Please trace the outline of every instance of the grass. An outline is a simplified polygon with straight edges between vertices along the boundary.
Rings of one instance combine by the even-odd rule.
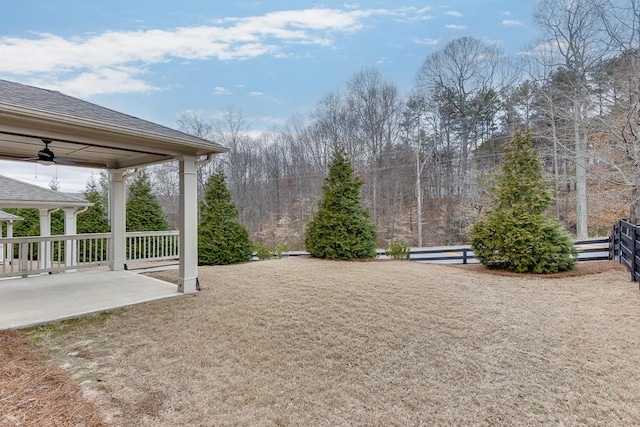
[[[48,326],[37,331],[38,345],[53,363],[65,366],[82,385],[86,396],[97,405],[108,424],[119,425],[511,425],[581,424],[586,425],[640,425],[640,334],[640,302],[637,288],[622,270],[606,269],[597,274],[560,278],[493,276],[470,270],[397,261],[348,263],[306,259],[265,261],[234,266],[199,268],[203,291],[193,295],[139,305],[81,321]],[[175,281],[175,272],[166,272],[161,278]]]
[[[61,338],[66,334],[79,328],[84,328],[91,324],[98,325],[104,324],[105,320],[114,312],[110,311],[98,313],[93,315],[67,319],[58,322],[31,327],[22,329],[22,332],[32,341],[37,344],[41,344],[44,338],[49,340]]]

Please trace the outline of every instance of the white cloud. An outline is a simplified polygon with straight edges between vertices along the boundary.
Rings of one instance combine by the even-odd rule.
[[[566,49],[566,42],[561,42],[559,47],[556,42],[543,42],[537,44],[531,48],[527,50],[518,52],[519,55],[524,56],[536,56],[542,58],[551,58],[557,54],[559,48]]]
[[[445,25],[445,28],[453,30],[462,30],[466,29],[466,26],[462,25],[449,24]]]
[[[447,15],[457,17],[461,17],[464,15],[461,12],[457,11],[445,11],[444,13]]]
[[[140,74],[140,70],[130,67],[129,68],[113,69],[107,68],[83,72],[66,80],[56,81],[37,79],[29,83],[37,86],[59,90],[66,94],[79,97],[89,97],[96,94],[111,93],[116,87],[119,92],[151,92],[159,89],[133,76]]]
[[[427,12],[430,8],[364,9],[350,5],[343,9],[325,8],[321,7],[273,12],[257,16],[218,19],[210,25],[188,26],[169,29],[150,29],[134,31],[110,31],[80,35],[66,38],[50,33],[33,33],[30,38],[0,37],[0,74],[12,76],[25,76],[21,80],[39,81],[43,85],[83,96],[105,93],[144,92],[159,90],[142,79],[146,69],[155,64],[177,60],[244,60],[266,55],[281,58],[289,56],[288,48],[292,45],[332,46],[340,33],[346,34],[358,31],[365,27],[367,19],[374,16],[387,16],[395,19],[408,20],[429,19]]]
[[[253,92],[249,92],[249,96],[256,97],[264,96],[265,94],[263,92],[257,91],[251,91]]]
[[[217,87],[214,87],[213,94],[216,95],[229,95],[233,93],[233,92],[228,89],[224,87],[219,86],[215,86]]]
[[[524,26],[524,23],[518,20],[514,20],[506,19],[502,21],[502,24],[506,26]]]
[[[437,45],[440,41],[440,39],[433,39],[427,38],[425,39],[414,39],[414,42],[419,44],[428,45]]]
[[[395,17],[396,21],[403,22],[410,22],[423,21],[432,19],[432,16],[427,13],[432,9],[428,6],[420,8],[412,7],[407,7],[399,9],[389,14]]]

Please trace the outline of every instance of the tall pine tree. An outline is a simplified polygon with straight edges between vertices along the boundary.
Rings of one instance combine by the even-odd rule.
[[[337,149],[329,166],[329,171],[323,187],[323,196],[320,202],[318,211],[308,226],[305,235],[305,244],[308,252],[315,257],[334,259],[349,259],[370,258],[376,256],[376,244],[377,234],[368,212],[363,208],[359,191],[362,184],[361,180],[355,176],[352,166],[341,149]]]
[[[130,184],[126,208],[126,227],[128,232],[145,231],[165,231],[169,229],[168,223],[156,198],[152,192],[151,182],[149,176],[145,170],[141,170],[135,176]]]
[[[205,194],[200,206],[200,221],[198,233],[198,257],[200,265],[222,265],[250,261],[252,256],[252,245],[247,231],[238,221],[238,213],[226,184],[225,175],[221,172],[216,172],[209,177],[205,186]]]
[[[78,215],[77,224],[78,233],[105,233],[110,231],[110,228],[107,209],[107,200],[105,192],[101,185],[92,173],[87,183],[84,193],[84,198],[93,204],[84,212]]]
[[[504,164],[495,189],[496,205],[484,218],[475,224],[472,234],[472,248],[477,258],[485,265],[519,272],[550,273],[570,270],[575,267],[577,254],[571,237],[556,219],[545,215],[546,210],[553,200],[551,189],[544,181],[541,166],[530,135],[518,133],[504,148]]]

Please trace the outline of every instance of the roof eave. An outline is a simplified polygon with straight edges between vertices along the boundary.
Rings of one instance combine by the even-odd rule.
[[[200,155],[224,153],[228,151],[227,148],[212,141],[202,139],[202,143],[194,141],[197,138],[185,134],[185,137],[169,137],[165,135],[133,129],[126,127],[110,124],[93,120],[66,115],[56,114],[41,110],[22,107],[10,104],[0,103],[0,114],[13,114],[22,118],[31,120],[36,119],[64,126],[82,127],[115,135],[119,135],[141,139],[157,143],[175,144],[177,142],[188,151],[197,150]]]
[[[4,208],[38,208],[36,209],[45,208],[59,209],[68,208],[76,208],[89,207],[94,205],[94,203],[88,202],[66,202],[44,201],[28,201],[6,200],[0,200],[0,205]]]

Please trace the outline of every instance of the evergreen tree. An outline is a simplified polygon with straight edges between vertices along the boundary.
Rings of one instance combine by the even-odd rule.
[[[91,175],[86,185],[84,193],[84,198],[94,204],[84,212],[78,215],[77,224],[78,233],[105,233],[110,231],[110,228],[107,209],[107,201],[105,193],[101,188],[95,176]]]
[[[160,206],[152,191],[150,178],[146,171],[143,170],[136,174],[129,187],[129,190],[126,209],[126,227],[128,232],[143,231],[165,231],[169,229],[168,224]]]
[[[51,215],[51,222],[50,226],[52,235],[60,235],[64,234],[64,219],[65,215],[62,210],[55,210]],[[49,187],[52,191],[56,192],[60,192],[60,186],[59,181],[57,177],[53,177],[49,183]]]
[[[60,209],[55,211],[51,215],[51,235],[61,235],[65,233],[64,225],[65,223],[65,215],[64,210]]]
[[[38,209],[32,208],[7,208],[3,211],[22,217],[23,221],[17,221],[14,223],[13,236],[17,237],[40,236],[39,213]]]
[[[496,206],[486,213],[486,217],[475,224],[472,234],[472,248],[477,258],[486,266],[506,269],[518,272],[551,273],[570,270],[575,267],[577,256],[571,237],[555,218],[547,217],[545,213],[553,198],[550,187],[544,182],[541,166],[530,135],[517,133],[511,142],[504,146],[504,165],[494,192],[496,199]]]
[[[200,221],[198,233],[198,257],[200,265],[222,265],[250,261],[252,256],[252,245],[247,231],[238,221],[238,212],[232,200],[231,195],[226,185],[225,175],[221,172],[216,172],[209,177],[205,186],[205,194],[200,206]]]
[[[323,188],[323,196],[320,202],[318,211],[308,226],[305,235],[305,244],[308,252],[315,257],[335,259],[354,259],[375,257],[377,233],[368,213],[362,206],[359,190],[362,184],[361,180],[355,176],[352,166],[342,151],[338,149],[334,154]]]

